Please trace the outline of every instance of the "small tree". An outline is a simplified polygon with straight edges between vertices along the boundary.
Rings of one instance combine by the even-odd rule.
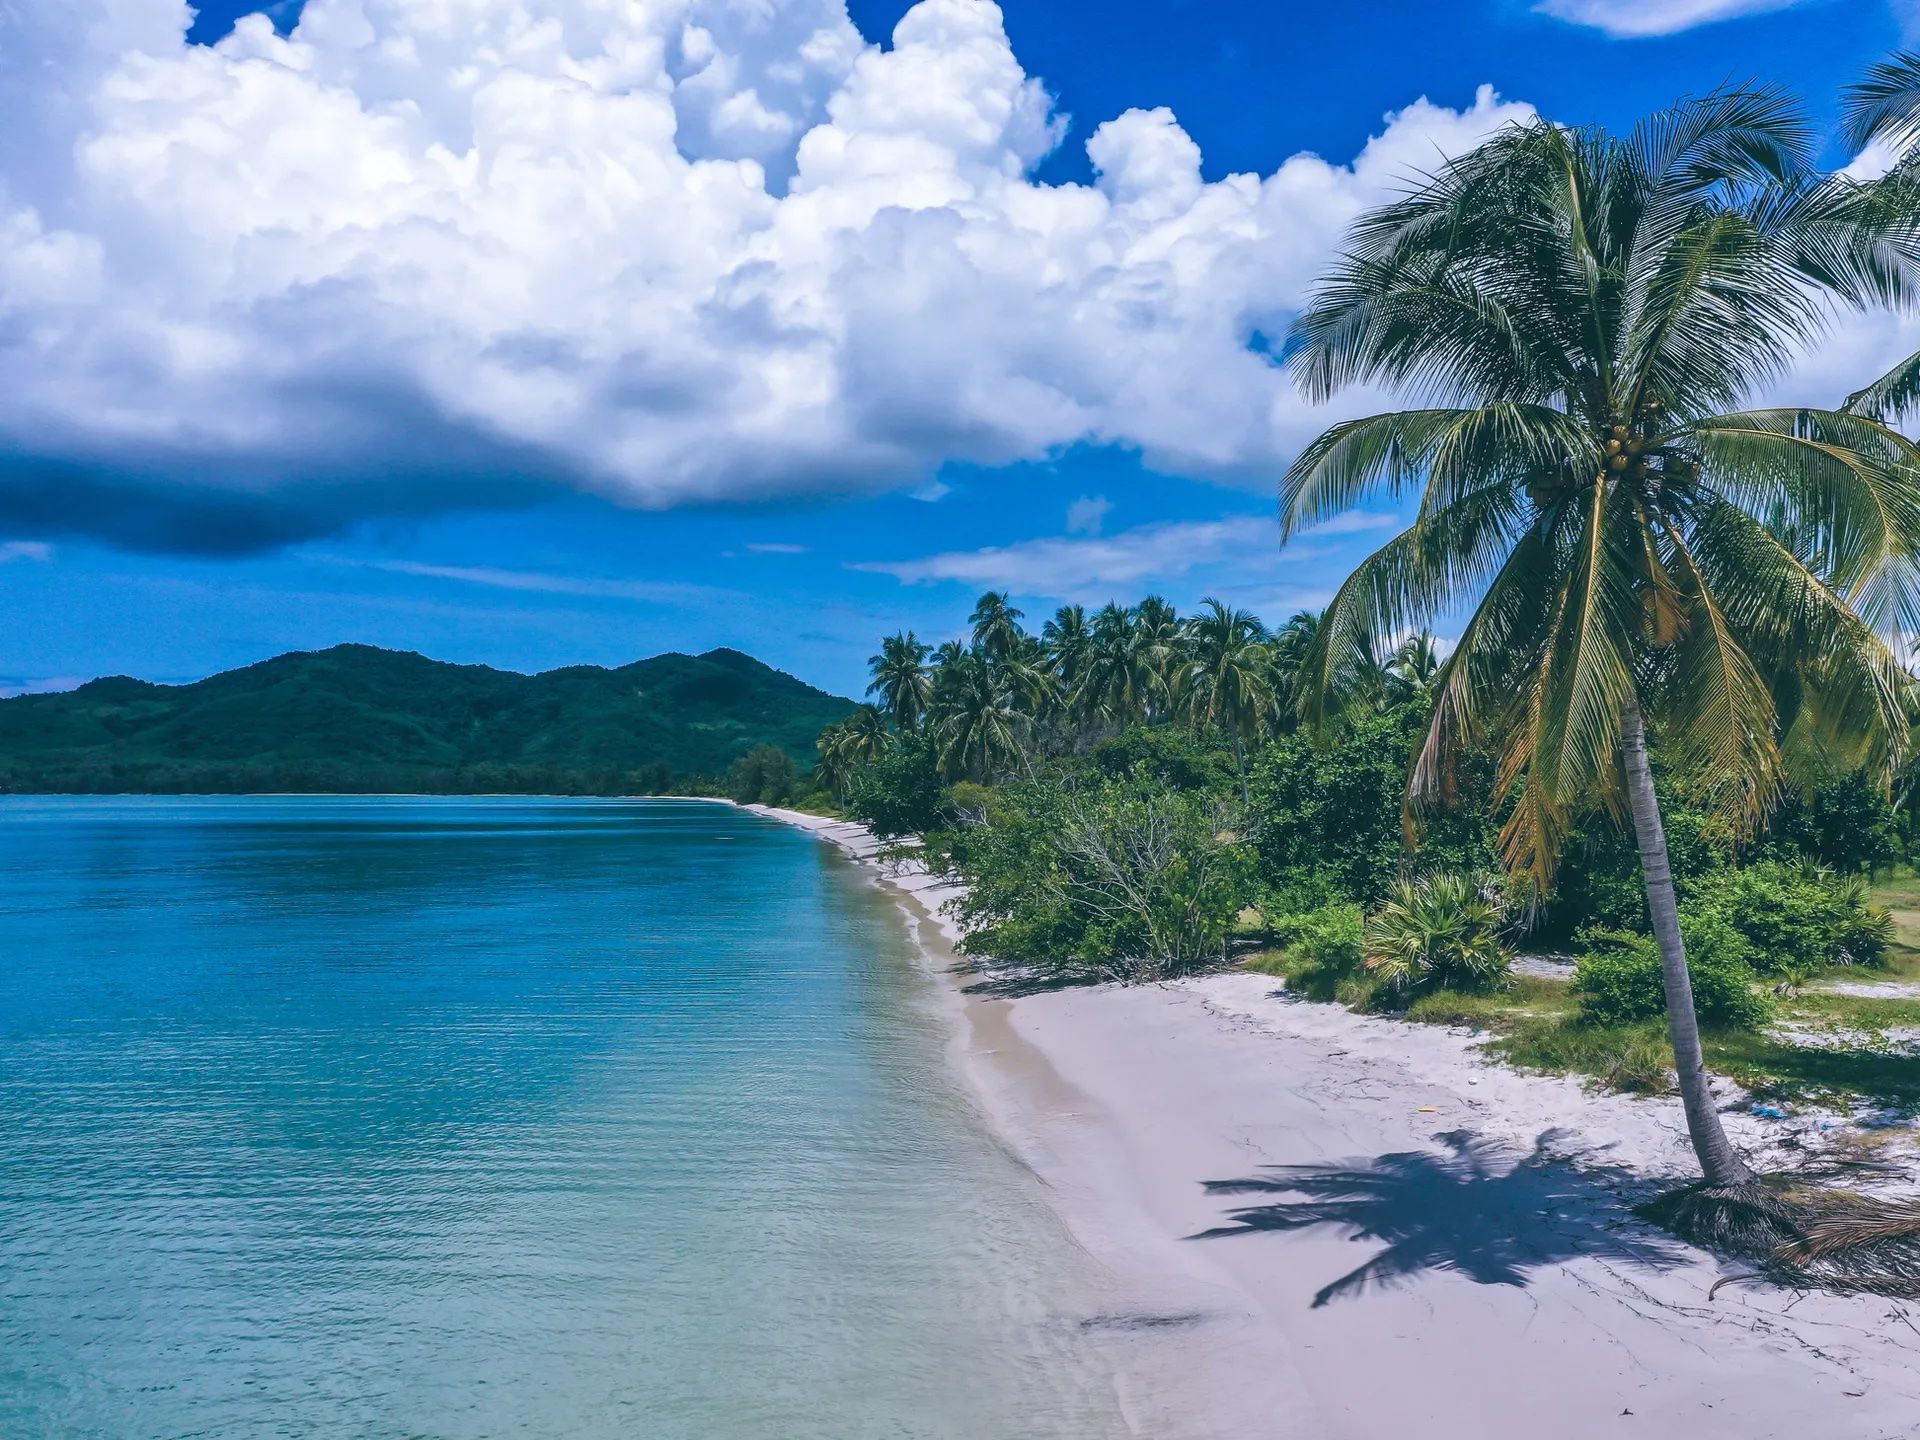
[[[792,798],[798,786],[798,769],[791,755],[777,746],[761,744],[734,761],[728,772],[726,786],[728,796],[741,804],[782,805]]]

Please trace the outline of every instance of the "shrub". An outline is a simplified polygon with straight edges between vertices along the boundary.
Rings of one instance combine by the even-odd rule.
[[[1663,971],[1657,944],[1652,937],[1624,931],[1589,931],[1581,936],[1585,949],[1576,966],[1572,989],[1578,998],[1580,1019],[1595,1025],[1625,1025],[1667,1013]],[[1737,930],[1717,919],[1690,919],[1682,923],[1697,1015],[1704,1025],[1732,1028],[1756,1028],[1772,1016],[1771,1001],[1754,989],[1748,942]]]
[[[849,784],[845,806],[847,813],[884,839],[923,834],[944,822],[948,790],[940,775],[931,745],[924,738],[916,735],[888,748],[886,753],[856,769]]]
[[[1280,917],[1273,925],[1275,939],[1294,957],[1313,968],[1344,977],[1350,974],[1361,964],[1363,957],[1364,917],[1358,906],[1336,901],[1303,913]]]
[[[1076,785],[1042,781],[1003,787],[995,795],[987,823],[958,830],[947,839],[945,854],[970,889],[955,910],[967,931],[962,949],[1061,973],[1139,980],[1161,979],[1222,958],[1230,930],[1247,899],[1249,865],[1244,847],[1230,839],[1231,819],[1207,796],[1167,790],[1144,771],[1126,779]]]
[[[1407,993],[1442,987],[1482,991],[1506,977],[1512,957],[1498,936],[1502,913],[1475,877],[1457,872],[1444,872],[1421,879],[1396,883],[1386,904],[1365,923],[1365,964],[1374,977],[1391,990]]]
[[[1269,923],[1277,949],[1251,962],[1251,968],[1285,978],[1289,988],[1315,1000],[1363,1005],[1374,987],[1362,973],[1364,920],[1360,907],[1344,902],[1331,902],[1300,911],[1281,914]]]
[[[1231,755],[1217,746],[1209,746],[1188,730],[1165,726],[1156,727],[1134,726],[1094,745],[1086,758],[1089,768],[1109,778],[1127,778],[1144,770],[1151,777],[1172,789],[1221,791],[1238,784]]]
[[[1352,721],[1330,745],[1302,733],[1284,737],[1258,756],[1251,767],[1253,839],[1263,880],[1271,892],[1304,898],[1319,896],[1374,904],[1389,894],[1405,860],[1404,807],[1408,768],[1426,727],[1427,708],[1420,702]],[[1486,756],[1476,756],[1463,769],[1457,803],[1430,814],[1419,838],[1419,855],[1429,868],[1472,870],[1492,868],[1496,825],[1483,799],[1491,780]]]
[[[1877,965],[1882,963],[1893,930],[1890,914],[1871,904],[1863,877],[1842,877],[1820,868],[1779,862],[1766,862],[1744,869],[1722,873],[1700,887],[1688,906],[1691,914],[1716,918],[1739,932],[1751,946],[1750,962],[1756,971],[1770,975],[1806,975],[1831,965]]]
[[[761,744],[734,761],[726,776],[726,794],[737,802],[747,804],[783,805],[793,798],[799,786],[798,770],[792,756],[777,746]]]

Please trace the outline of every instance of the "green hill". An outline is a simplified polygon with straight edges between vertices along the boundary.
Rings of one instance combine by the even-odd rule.
[[[717,649],[696,657],[670,653],[617,669],[581,665],[531,676],[355,644],[287,655],[186,685],[164,686],[122,677],[96,680],[69,693],[0,699],[0,792],[113,792],[380,791],[610,793],[668,789],[677,778],[719,774],[737,756],[763,742],[783,747],[808,766],[818,730],[852,710],[852,702],[827,694],[735,650]]]

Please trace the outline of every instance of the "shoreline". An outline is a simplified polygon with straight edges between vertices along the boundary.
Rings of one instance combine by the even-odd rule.
[[[1231,972],[1136,988],[1104,985],[1016,997],[970,993],[954,982],[956,926],[939,908],[956,892],[917,866],[883,866],[864,826],[800,812],[744,806],[831,843],[893,894],[933,967],[962,1003],[954,1054],[990,1125],[1042,1182],[1073,1238],[1116,1279],[1126,1312],[1080,1321],[1113,1369],[1136,1434],[1170,1440],[1554,1437],[1879,1440],[1920,1431],[1920,1304],[1715,1283],[1741,1273],[1633,1218],[1625,1206],[1691,1165],[1677,1102],[1588,1093],[1576,1080],[1524,1075],[1479,1057],[1467,1033],[1405,1024],[1290,998],[1270,976]],[[1791,1132],[1732,1115],[1736,1144],[1791,1151]]]

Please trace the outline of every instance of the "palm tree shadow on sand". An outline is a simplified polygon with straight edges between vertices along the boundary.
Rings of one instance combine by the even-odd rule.
[[[1456,1272],[1477,1283],[1526,1287],[1535,1271],[1584,1256],[1665,1271],[1687,1262],[1688,1249],[1629,1217],[1618,1198],[1620,1191],[1645,1186],[1642,1176],[1561,1149],[1570,1134],[1557,1129],[1541,1133],[1529,1153],[1458,1129],[1434,1136],[1443,1149],[1400,1152],[1330,1164],[1271,1166],[1255,1177],[1204,1182],[1207,1194],[1282,1197],[1231,1211],[1229,1221],[1187,1238],[1206,1239],[1331,1227],[1358,1241],[1379,1241],[1383,1246],[1372,1258],[1315,1293],[1313,1307],[1409,1281],[1425,1272]]]

